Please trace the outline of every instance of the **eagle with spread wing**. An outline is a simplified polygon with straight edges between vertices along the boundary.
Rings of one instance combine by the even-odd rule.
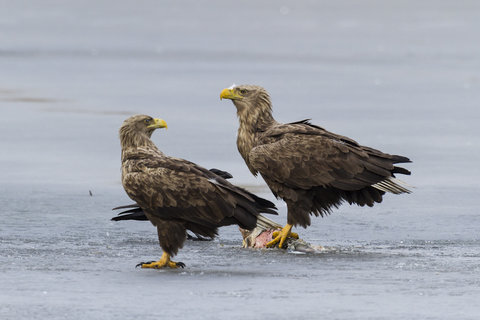
[[[235,224],[245,229],[252,229],[256,227],[257,217],[261,213],[277,214],[274,204],[232,184],[219,175],[187,160],[166,156],[155,145],[150,138],[155,129],[168,127],[163,119],[155,119],[146,115],[135,115],[125,120],[119,131],[122,153],[122,184],[128,196],[138,204],[147,218],[157,229],[158,237],[163,253],[160,260],[138,264],[143,268],[160,268],[165,267],[176,268],[186,266],[181,262],[175,262],[171,259],[183,245],[187,235],[187,229],[200,236],[213,237],[217,234],[217,227]]]
[[[382,201],[383,195],[387,192],[398,194],[410,192],[401,181],[395,178],[394,174],[404,174],[409,175],[410,171],[394,164],[411,162],[407,157],[387,154],[375,149],[361,145],[349,138],[328,131],[305,120],[284,124],[275,121],[272,115],[272,106],[269,94],[263,87],[252,85],[241,85],[223,89],[220,95],[220,99],[231,99],[237,110],[239,125],[237,140],[237,147],[252,174],[256,176],[259,172],[275,196],[284,200],[287,205],[287,224],[278,235],[267,246],[273,246],[277,244],[282,247],[293,226],[301,225],[305,228],[310,225],[310,214],[323,216],[330,213],[333,208],[337,208],[344,201],[362,206],[371,206]]]

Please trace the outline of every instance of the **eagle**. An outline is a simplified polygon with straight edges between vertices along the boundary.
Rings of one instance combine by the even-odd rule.
[[[273,118],[271,98],[264,88],[254,85],[234,85],[221,91],[220,99],[231,99],[237,110],[239,125],[237,140],[237,147],[247,166],[253,175],[261,175],[277,199],[282,198],[287,206],[287,223],[280,232],[267,246],[272,247],[277,244],[282,247],[293,226],[301,226],[305,228],[311,224],[310,214],[323,216],[331,213],[332,209],[337,208],[344,202],[370,207],[381,202],[385,192],[397,194],[410,192],[403,182],[395,178],[395,174],[410,175],[410,171],[394,164],[411,162],[407,157],[389,154],[360,144],[350,138],[330,132],[309,122],[310,119],[287,123],[279,123]]]
[[[144,115],[135,115],[125,120],[119,131],[122,152],[121,156],[122,166],[122,184],[128,196],[137,203],[146,217],[157,229],[159,242],[163,251],[161,259],[157,261],[143,262],[136,265],[145,268],[157,268],[168,267],[172,268],[185,267],[184,263],[170,260],[183,246],[188,230],[198,235],[211,238],[216,235],[218,227],[235,224],[245,229],[252,229],[256,227],[257,217],[260,213],[277,214],[274,204],[230,183],[220,175],[206,169],[192,162],[182,159],[167,156],[160,151],[150,139],[154,130],[160,128],[166,128],[168,124],[164,120]]]

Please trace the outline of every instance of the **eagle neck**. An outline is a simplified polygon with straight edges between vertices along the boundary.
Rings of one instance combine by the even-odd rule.
[[[251,149],[258,145],[258,136],[262,133],[266,131],[272,126],[276,124],[275,118],[273,118],[271,105],[269,99],[260,99],[254,107],[246,108],[242,112],[238,112],[237,114],[239,118],[239,126],[237,138],[237,147],[244,160],[252,173],[256,176],[257,172],[250,164],[249,155]]]
[[[145,149],[159,151],[155,144],[150,140],[151,132],[150,135],[140,132],[132,132],[128,131],[126,132],[121,132],[120,137],[121,144],[122,150],[122,161],[127,159],[132,150],[136,150],[136,152],[140,149]]]

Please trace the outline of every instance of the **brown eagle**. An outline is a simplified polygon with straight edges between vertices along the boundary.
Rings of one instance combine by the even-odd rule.
[[[279,242],[281,248],[293,225],[299,225],[305,228],[310,225],[310,214],[324,216],[345,201],[351,204],[373,206],[375,202],[380,203],[385,192],[397,194],[411,192],[394,177],[395,173],[410,175],[410,171],[393,164],[411,162],[407,157],[387,154],[375,149],[360,145],[352,139],[328,131],[305,120],[284,124],[277,122],[273,117],[270,96],[263,87],[252,85],[240,85],[221,90],[220,99],[231,99],[237,110],[239,125],[237,140],[237,147],[252,174],[256,176],[259,172],[275,196],[286,201],[288,213],[287,223],[278,236],[267,245],[272,246]]]
[[[189,230],[196,234],[207,237],[215,237],[218,227],[235,224],[246,229],[252,229],[256,226],[257,218],[260,212],[276,214],[274,203],[256,196],[241,188],[235,186],[215,173],[186,160],[166,156],[157,148],[150,138],[155,129],[168,127],[163,119],[155,119],[146,115],[136,115],[125,120],[119,131],[122,150],[122,184],[128,196],[138,204],[152,224],[157,227],[158,237],[163,253],[159,261],[148,262],[138,264],[143,268],[160,268],[166,266],[173,268],[184,267],[184,263],[171,261],[171,256],[175,255],[182,246],[186,238],[186,231]]]

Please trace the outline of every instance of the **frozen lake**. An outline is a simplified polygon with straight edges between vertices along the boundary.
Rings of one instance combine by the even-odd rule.
[[[477,319],[480,312],[480,183],[480,41],[480,4],[476,1],[297,1],[293,3],[273,1],[181,1],[115,1],[41,2],[0,0],[0,199],[0,319],[155,319],[175,316],[184,319],[238,319],[268,317],[280,319]],[[316,124],[383,151],[410,156],[412,176],[401,179],[416,187],[411,195],[387,196],[383,203],[372,208],[343,206],[328,218],[315,218],[309,230],[297,229],[301,237],[314,244],[330,246],[337,250],[323,254],[299,255],[276,250],[242,250],[241,237],[235,227],[221,228],[219,237],[211,242],[188,241],[175,259],[188,265],[184,270],[135,270],[136,263],[161,257],[155,229],[147,222],[111,222],[113,206],[131,203],[121,187],[118,130],[123,120],[131,114],[142,113],[166,119],[170,129],[156,132],[152,138],[165,153],[231,172],[235,182],[273,201],[262,180],[251,176],[235,147],[237,120],[232,102],[219,100],[219,92],[233,83],[250,83],[265,86],[272,96],[276,120],[285,122],[309,118]],[[273,219],[284,225],[286,218],[285,204],[276,201],[281,214]]]

